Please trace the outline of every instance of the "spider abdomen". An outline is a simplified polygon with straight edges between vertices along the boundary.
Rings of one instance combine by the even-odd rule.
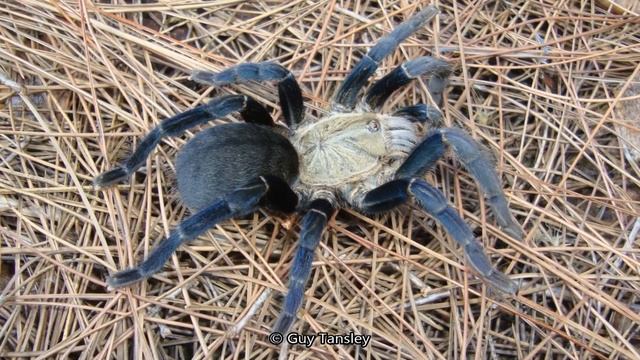
[[[298,156],[292,144],[283,136],[266,127],[249,123],[234,123],[214,126],[199,133],[182,148],[177,157],[176,166],[178,189],[184,202],[189,208],[198,210],[203,208],[254,178],[268,175],[277,176],[292,184],[298,176]]]

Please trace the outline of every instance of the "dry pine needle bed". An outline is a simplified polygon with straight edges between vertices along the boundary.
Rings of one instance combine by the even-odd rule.
[[[299,234],[299,218],[279,218],[262,211],[218,225],[177,252],[157,276],[123,289],[107,291],[105,276],[135,264],[188,213],[175,190],[175,153],[198,129],[178,138],[166,138],[130,182],[97,192],[90,184],[94,177],[124,159],[159,121],[222,94],[246,93],[267,106],[275,119],[282,119],[275,88],[268,84],[237,85],[221,89],[200,85],[189,79],[191,69],[219,70],[241,62],[275,60],[293,72],[301,85],[309,116],[321,117],[340,81],[372,44],[430,1],[175,1],[170,3],[7,0],[0,7],[0,358],[178,358],[275,358],[281,351],[266,339],[281,308],[290,263]],[[429,55],[448,60],[453,68],[442,109],[445,125],[462,128],[491,150],[512,212],[525,232],[525,240],[516,241],[498,229],[473,179],[457,160],[445,159],[425,178],[442,191],[485,246],[493,262],[521,287],[515,296],[500,295],[483,284],[468,267],[458,245],[431,218],[411,205],[371,218],[346,209],[331,218],[319,248],[295,332],[372,335],[367,347],[322,345],[289,347],[289,358],[569,358],[640,359],[640,266],[637,235],[640,230],[640,123],[640,18],[633,3],[599,1],[434,1],[441,14],[409,39],[380,65],[376,79],[408,59]],[[394,96],[385,109],[428,101],[425,81],[417,81]],[[236,115],[202,127],[242,120]]]

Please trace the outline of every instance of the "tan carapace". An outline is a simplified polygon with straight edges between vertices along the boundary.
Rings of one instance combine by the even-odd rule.
[[[390,180],[397,169],[415,146],[419,135],[416,125],[406,118],[365,112],[366,113],[336,113],[316,121],[307,121],[302,123],[291,140],[301,159],[299,182],[296,187],[311,197],[319,189],[339,202],[346,202],[353,205],[358,203],[359,197],[368,191]]]

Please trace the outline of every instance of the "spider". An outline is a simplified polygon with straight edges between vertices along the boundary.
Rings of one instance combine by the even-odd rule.
[[[138,169],[163,137],[181,135],[186,129],[238,112],[245,122],[214,126],[199,133],[180,150],[176,164],[178,190],[183,201],[193,212],[163,239],[140,265],[111,275],[107,280],[109,288],[119,288],[144,279],[158,272],[181,244],[197,237],[216,224],[227,219],[248,214],[261,207],[280,213],[302,212],[300,238],[290,271],[288,289],[281,312],[273,328],[274,332],[285,333],[291,328],[303,299],[304,289],[311,272],[314,254],[329,219],[339,208],[350,207],[369,214],[387,211],[414,198],[416,204],[439,222],[453,239],[461,245],[472,268],[490,285],[511,295],[517,291],[517,284],[492,266],[481,245],[458,213],[449,205],[441,191],[422,179],[449,147],[478,183],[500,227],[511,236],[521,239],[524,234],[510,212],[488,152],[461,129],[435,126],[441,116],[436,107],[422,104],[401,108],[390,115],[379,111],[391,94],[418,77],[429,76],[428,89],[436,104],[440,102],[451,69],[447,62],[426,56],[405,62],[373,84],[359,101],[359,94],[382,60],[396,49],[399,43],[426,24],[439,11],[431,5],[399,25],[375,44],[346,77],[334,95],[329,115],[318,120],[305,118],[301,90],[292,73],[280,65],[271,62],[243,63],[220,72],[194,71],[191,78],[201,83],[218,86],[252,81],[277,83],[280,104],[287,127],[277,125],[264,107],[248,95],[225,95],[162,121],[142,141],[130,157],[120,165],[96,177],[94,183],[98,189],[126,179]],[[433,127],[420,139],[417,123],[424,123]]]

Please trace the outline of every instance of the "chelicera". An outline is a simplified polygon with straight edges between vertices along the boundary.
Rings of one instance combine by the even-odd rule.
[[[453,239],[461,245],[471,266],[490,285],[506,293],[514,293],[517,289],[515,283],[492,266],[481,245],[458,213],[449,205],[441,192],[422,178],[450,148],[478,183],[501,229],[519,240],[524,234],[511,215],[498,178],[487,151],[462,130],[437,126],[440,113],[435,106],[419,104],[399,109],[391,114],[383,114],[379,110],[393,92],[421,76],[428,77],[428,89],[433,100],[439,104],[451,69],[447,62],[426,56],[405,62],[371,85],[362,98],[358,96],[384,57],[393,52],[398,44],[420,28],[437,13],[437,8],[430,6],[414,15],[376,43],[347,76],[334,95],[329,115],[319,119],[305,118],[302,93],[292,73],[280,65],[269,62],[240,64],[218,73],[197,70],[192,76],[198,82],[218,86],[251,81],[276,81],[286,127],[277,125],[264,107],[248,95],[230,95],[218,97],[205,104],[163,120],[143,140],[131,156],[119,166],[98,176],[93,183],[101,188],[126,179],[138,169],[163,137],[181,135],[186,129],[238,112],[245,122],[214,126],[199,133],[180,150],[176,165],[178,190],[183,201],[193,212],[153,249],[145,261],[137,266],[111,275],[107,281],[110,288],[118,288],[144,279],[158,272],[180,244],[195,238],[219,222],[255,211],[260,206],[282,213],[303,212],[299,243],[291,266],[288,289],[282,311],[272,330],[283,333],[289,330],[302,303],[305,286],[311,273],[314,254],[329,218],[339,208],[350,207],[369,214],[387,211],[412,199],[416,204],[439,222]],[[423,123],[432,129],[421,135],[417,123]]]

